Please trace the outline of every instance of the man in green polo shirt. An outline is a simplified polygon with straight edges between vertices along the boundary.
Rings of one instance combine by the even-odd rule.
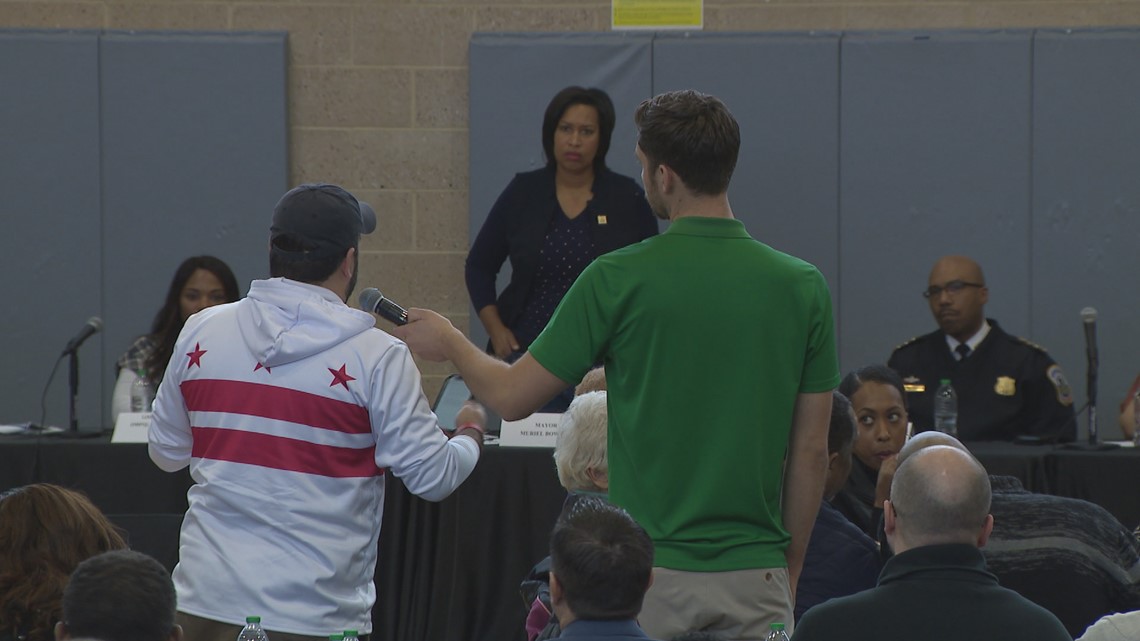
[[[640,136],[636,150],[648,201],[656,214],[672,222],[666,233],[596,259],[578,278],[529,352],[512,366],[495,360],[473,345],[444,318],[427,310],[409,310],[409,324],[393,331],[424,359],[452,361],[476,396],[506,418],[525,417],[600,361],[605,364],[609,394],[609,467],[611,500],[627,509],[654,539],[657,567],[639,621],[651,637],[669,638],[687,630],[711,630],[733,639],[764,639],[769,622],[792,624],[792,597],[826,478],[828,424],[832,390],[839,381],[830,298],[825,281],[815,267],[754,240],[734,216],[726,194],[739,149],[739,127],[721,100],[692,91],[665,93],[642,103],[635,116]]]

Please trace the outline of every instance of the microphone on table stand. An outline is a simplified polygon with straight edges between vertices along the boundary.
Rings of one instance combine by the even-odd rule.
[[[1098,357],[1096,335],[1096,328],[1097,312],[1095,308],[1087,307],[1082,309],[1080,313],[1084,329],[1086,345],[1087,365],[1087,380],[1088,426],[1088,442],[1091,446],[1098,442],[1098,433],[1096,415],[1097,378],[1099,362]]]
[[[75,437],[92,437],[99,436],[101,432],[82,432],[78,431],[77,405],[79,378],[78,351],[81,345],[93,335],[101,331],[103,327],[103,322],[97,315],[88,319],[81,330],[73,337],[69,341],[55,362],[41,396],[41,414],[39,424],[29,424],[29,428],[40,430],[46,429],[47,399],[47,394],[60,362],[64,357],[68,357],[69,363],[69,431],[53,434],[58,436]]]
[[[1088,436],[1087,443],[1076,443],[1066,444],[1066,448],[1096,451],[1114,449],[1119,446],[1111,443],[1102,443],[1098,441],[1098,433],[1096,407],[1098,372],[1099,363],[1097,346],[1096,333],[1097,310],[1092,307],[1084,307],[1080,313],[1085,335],[1087,363],[1087,401],[1086,405],[1088,409]]]

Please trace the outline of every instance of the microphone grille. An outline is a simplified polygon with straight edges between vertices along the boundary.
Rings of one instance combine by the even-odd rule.
[[[360,294],[358,299],[361,309],[373,313],[380,301],[384,298],[382,293],[376,288],[365,288]]]
[[[93,328],[95,332],[100,332],[103,328],[104,324],[101,318],[96,316],[92,316],[87,320],[87,324]]]
[[[1091,323],[1096,321],[1097,317],[1097,310],[1092,307],[1086,307],[1081,310],[1080,314],[1083,322],[1086,323]]]

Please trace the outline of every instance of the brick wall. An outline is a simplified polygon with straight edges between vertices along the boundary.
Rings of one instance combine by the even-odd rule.
[[[609,3],[542,0],[451,0],[404,2],[393,0],[285,0],[268,2],[148,0],[78,2],[67,0],[0,0],[0,27],[110,29],[239,30],[285,30],[289,32],[290,182],[324,180],[340,183],[375,206],[381,217],[377,233],[367,237],[362,249],[361,284],[379,284],[388,296],[446,313],[462,329],[469,323],[462,269],[467,243],[467,41],[475,31],[600,31],[609,29]],[[1036,1],[816,0],[705,0],[706,31],[807,30],[1140,25],[1140,0],[1064,2]],[[428,396],[432,399],[449,367],[421,362]]]

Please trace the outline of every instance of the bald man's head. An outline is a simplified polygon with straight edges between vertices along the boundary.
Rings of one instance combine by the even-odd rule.
[[[952,255],[940,258],[935,264],[930,273],[926,295],[933,315],[942,331],[960,341],[966,341],[980,329],[984,321],[984,306],[988,301],[988,291],[980,265],[969,257]]]
[[[956,276],[969,280],[973,282],[984,283],[984,275],[980,264],[971,258],[966,256],[958,255],[948,255],[940,258],[931,269],[931,280],[936,275],[951,272]]]
[[[968,451],[960,441],[951,435],[941,432],[931,430],[914,435],[900,450],[898,454],[898,464],[900,465],[908,458],[920,450],[928,447],[942,445],[956,448],[964,451]]]
[[[887,531],[896,553],[919,546],[951,543],[983,545],[993,523],[990,516],[991,488],[986,470],[966,451],[950,445],[931,445],[913,452],[899,464],[891,489],[891,511]]]

